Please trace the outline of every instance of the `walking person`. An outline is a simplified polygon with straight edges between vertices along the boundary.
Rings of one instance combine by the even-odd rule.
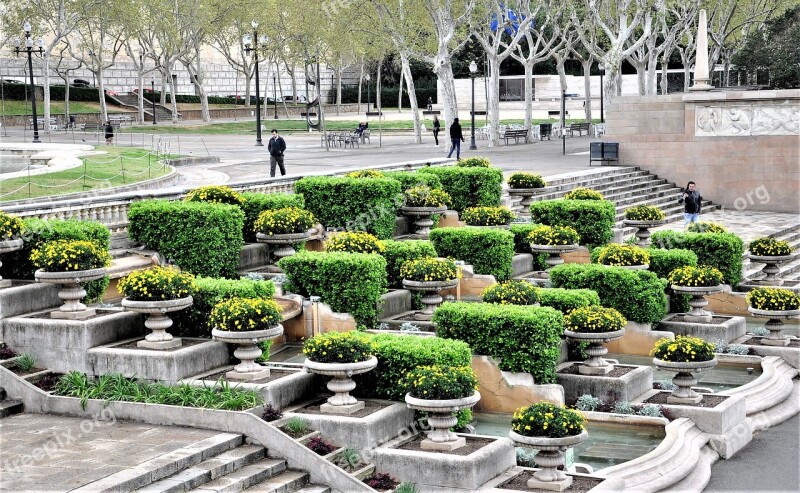
[[[112,145],[113,141],[113,136],[114,130],[113,126],[110,121],[106,121],[105,130],[104,128],[106,143],[108,145]]]
[[[453,122],[450,127],[449,131],[451,142],[451,148],[447,157],[450,158],[454,150],[456,151],[457,160],[460,160],[460,145],[464,140],[462,129],[458,118],[454,118]]]
[[[696,188],[696,183],[693,181],[689,181],[681,197],[678,202],[680,204],[684,204],[684,229],[691,223],[695,223],[699,221],[699,215],[701,211],[702,196]]]
[[[280,169],[281,176],[286,175],[284,164],[284,152],[286,148],[286,144],[283,138],[278,135],[278,130],[273,128],[271,132],[272,136],[268,144],[268,151],[270,154],[270,177],[275,177],[276,169],[276,164]]]
[[[440,129],[441,125],[440,120],[439,120],[437,115],[433,115],[433,124],[432,122],[433,130],[433,134],[435,141],[435,147],[439,147],[439,143],[438,136]]]
[[[433,105],[432,98],[429,96],[427,103],[427,111],[431,112],[433,109]]]

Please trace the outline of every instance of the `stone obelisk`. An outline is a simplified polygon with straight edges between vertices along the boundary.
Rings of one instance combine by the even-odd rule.
[[[705,9],[700,9],[699,14],[697,36],[697,41],[694,76],[694,84],[688,89],[691,91],[706,91],[713,88],[709,83],[709,68],[708,51],[707,28],[707,17]]]

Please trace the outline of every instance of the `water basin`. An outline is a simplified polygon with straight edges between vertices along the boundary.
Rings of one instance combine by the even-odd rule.
[[[626,425],[593,421],[589,421],[587,425],[588,439],[574,448],[574,461],[590,465],[595,471],[623,463],[649,453],[659,445],[665,436],[664,427],[651,425]],[[476,433],[486,435],[507,437],[510,429],[512,416],[508,414],[482,413],[474,413]]]
[[[796,319],[790,320],[783,320],[784,325],[783,334],[796,337],[800,337],[800,320]],[[764,318],[746,317],[746,331],[751,332],[757,328],[763,328],[765,324],[768,320]]]

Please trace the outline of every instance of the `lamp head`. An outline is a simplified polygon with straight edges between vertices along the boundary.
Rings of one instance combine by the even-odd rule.
[[[19,49],[21,45],[21,42],[19,38],[14,38],[12,42],[14,47],[17,49]]]
[[[370,75],[368,72],[365,76],[365,80],[369,81],[370,79]]]
[[[474,60],[470,62],[469,66],[469,70],[471,74],[473,74],[477,73],[478,68],[476,63]]]
[[[268,40],[268,39],[267,35],[262,34],[259,38],[259,42],[262,44],[267,44]]]
[[[36,44],[40,49],[44,46],[43,38],[39,37]]]
[[[32,48],[34,43],[33,44],[33,39],[29,37],[27,37],[25,41],[26,48]]]
[[[598,69],[602,72],[604,72],[606,67],[605,66],[602,62],[598,65]]]
[[[257,20],[253,20],[251,23],[251,25],[253,29],[257,29],[259,25],[259,22]]]
[[[26,34],[26,36],[30,34],[31,28],[31,24],[27,21],[25,21],[23,26],[23,30]]]
[[[252,36],[249,34],[245,34],[242,38],[243,43],[246,47],[250,47],[250,46],[252,42]]]

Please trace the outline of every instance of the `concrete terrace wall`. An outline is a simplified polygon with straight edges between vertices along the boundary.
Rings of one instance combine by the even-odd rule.
[[[620,165],[640,167],[676,183],[682,184],[695,180],[703,197],[729,208],[767,211],[800,212],[800,90],[771,91],[682,93],[664,96],[620,97],[612,99],[606,110],[607,133],[603,140],[620,142]]]

